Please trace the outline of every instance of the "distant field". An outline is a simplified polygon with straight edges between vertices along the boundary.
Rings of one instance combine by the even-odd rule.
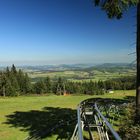
[[[76,117],[76,107],[79,102],[85,99],[90,98],[95,98],[100,97],[105,98],[124,99],[129,96],[130,97],[131,95],[131,98],[135,96],[135,92],[134,90],[130,91],[117,91],[116,90],[114,94],[108,94],[100,96],[90,96],[86,95],[86,96],[82,95],[64,96],[54,96],[56,95],[48,96],[31,96],[27,97],[23,96],[19,97],[4,98],[0,98],[0,140],[24,140],[24,139],[29,136],[33,136],[36,132],[38,135],[43,135],[43,132],[47,133],[48,130],[56,125],[59,121],[60,120],[64,122],[68,120],[70,116],[72,118]],[[71,124],[66,124],[52,132],[43,137],[42,138],[42,139],[47,140],[54,140],[59,137],[60,138],[64,137],[66,133],[70,136],[73,131],[73,127],[74,129],[75,121],[74,123],[71,127],[67,127]]]
[[[117,71],[113,71],[115,72],[109,71],[111,72],[107,71],[102,71],[96,70],[86,71],[78,70],[80,71],[76,70],[74,72],[74,70],[58,71],[44,71],[32,72],[28,72],[29,76],[31,77],[33,81],[37,81],[39,79],[44,78],[48,76],[53,79],[57,79],[59,77],[65,78],[65,79],[73,81],[78,81],[76,82],[81,81],[79,82],[84,81],[88,81],[90,80],[95,81],[104,80],[102,81],[114,78],[117,78],[127,76],[134,76],[135,74],[135,70],[129,69],[125,69],[127,70]]]

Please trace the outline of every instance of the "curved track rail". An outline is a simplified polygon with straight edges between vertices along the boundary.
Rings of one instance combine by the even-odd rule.
[[[91,140],[97,140],[95,139],[102,140],[121,140],[120,136],[118,134],[113,128],[111,124],[110,124],[108,120],[103,114],[105,114],[109,116],[109,112],[105,111],[106,110],[110,110],[110,113],[113,107],[113,109],[118,108],[114,105],[110,105],[110,107],[103,109],[105,110],[101,109],[105,106],[102,106],[101,108],[100,103],[104,102],[104,99],[98,99],[98,101],[95,101],[95,99],[88,99],[83,101],[77,106],[77,123],[75,127],[75,129],[71,138],[71,140],[82,140],[86,139]],[[88,138],[85,138],[85,132],[87,136],[87,131],[88,133]],[[118,113],[119,112],[114,113],[117,115]]]

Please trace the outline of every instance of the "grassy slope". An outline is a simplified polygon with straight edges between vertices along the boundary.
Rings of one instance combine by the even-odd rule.
[[[85,99],[90,98],[100,97],[102,96],[41,96],[37,97],[22,97],[4,98],[0,98],[0,140],[21,140],[28,136],[29,131],[22,128],[25,126],[21,127],[19,125],[12,127],[14,125],[8,124],[6,124],[4,123],[8,121],[6,116],[9,115],[13,114],[16,111],[28,113],[32,110],[37,111],[43,111],[41,110],[45,107],[51,107],[58,110],[58,112],[62,110],[62,108],[67,108],[76,109],[77,104],[81,101]],[[122,99],[126,96],[134,96],[134,91],[126,91],[125,94],[121,91],[115,91],[115,93],[113,94],[103,95],[102,97],[105,98],[117,98]],[[55,134],[48,138],[47,139],[51,140],[55,140],[56,138]],[[18,115],[17,118],[15,119],[18,119]],[[28,121],[28,120],[29,119],[25,120]],[[60,108],[57,108],[58,107]]]

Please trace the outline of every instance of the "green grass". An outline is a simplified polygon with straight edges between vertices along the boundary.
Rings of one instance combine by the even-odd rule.
[[[40,130],[46,131],[56,124],[59,121],[63,119],[64,123],[72,116],[73,118],[76,117],[76,107],[79,102],[85,99],[90,98],[95,98],[99,97],[108,98],[122,99],[128,96],[135,96],[135,92],[134,90],[132,91],[117,91],[116,90],[114,94],[108,94],[100,96],[90,96],[86,95],[86,96],[82,95],[68,96],[54,96],[56,95],[48,96],[26,96],[6,98],[0,98],[0,140],[22,140],[28,136],[32,136],[37,130],[37,133],[41,133]],[[64,125],[62,128],[57,128],[55,132],[51,133],[46,137],[47,136],[42,137],[42,139],[55,140],[58,136],[61,138],[64,136],[65,132],[70,133],[66,135],[70,135],[72,134],[75,123],[74,121],[74,124],[70,124],[70,127]]]

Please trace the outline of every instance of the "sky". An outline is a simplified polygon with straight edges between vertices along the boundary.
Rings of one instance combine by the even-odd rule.
[[[135,42],[136,35],[135,34],[135,28],[136,21],[135,16],[136,10],[134,7],[125,12],[122,19],[118,20],[114,19],[108,19],[106,13],[98,7],[94,7],[92,0],[0,0],[0,65],[9,65],[13,64],[20,65],[29,65],[60,64],[93,63],[125,63],[123,62],[131,63],[136,59],[134,55],[127,55],[130,53],[135,52],[135,45],[130,45]]]

